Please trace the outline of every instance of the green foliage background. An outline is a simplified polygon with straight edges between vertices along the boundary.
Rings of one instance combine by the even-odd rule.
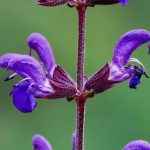
[[[150,140],[150,100],[149,98],[150,80],[143,77],[140,85],[137,90],[132,90],[128,88],[128,82],[121,83],[113,88],[88,100],[87,105],[85,127],[85,150],[121,150],[125,144],[132,140],[139,139]],[[10,52],[11,53],[17,53],[28,54],[28,48],[26,43],[26,39],[29,34],[33,32],[37,32],[41,33],[47,37],[51,44],[58,64],[61,64],[75,79],[76,72],[77,26],[77,13],[75,8],[70,8],[64,5],[59,7],[49,8],[41,7],[36,5],[34,0],[0,0],[0,55]],[[0,149],[7,150],[32,150],[31,139],[33,135],[38,133],[43,135],[50,141],[53,146],[54,150],[71,150],[71,137],[75,127],[75,121],[76,111],[75,102],[68,102],[64,99],[60,100],[39,100],[37,109],[32,114],[25,114],[21,113],[13,106],[9,92],[14,84],[21,80],[18,78],[9,82],[4,82],[3,79],[12,72],[1,70],[0,71]],[[122,34],[132,29],[143,28],[150,30],[150,14],[149,12],[150,0],[128,0],[130,1],[128,5],[124,7],[120,5],[108,6],[97,6],[93,8],[88,8],[87,15],[86,44],[86,50],[85,69],[87,74],[90,75],[95,72],[100,68],[104,66],[107,61],[111,61],[114,46],[116,42]],[[139,48],[133,55],[141,60],[150,72],[150,58],[147,54],[148,47],[146,45]]]

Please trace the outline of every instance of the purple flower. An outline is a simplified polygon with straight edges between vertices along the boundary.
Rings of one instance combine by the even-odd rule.
[[[36,98],[44,98],[48,99],[59,98],[68,97],[66,98],[74,97],[76,93],[76,85],[69,75],[58,65],[55,62],[51,47],[50,46],[45,37],[37,33],[32,33],[28,38],[28,44],[31,50],[30,52],[32,52],[32,48],[38,55],[40,60],[43,64],[43,68],[40,64],[36,59],[31,56],[26,55],[14,54],[9,53],[4,55],[0,57],[0,67],[12,70],[23,78],[20,82],[16,84],[10,94],[13,98],[13,103],[21,112],[25,112],[25,113],[33,111],[37,104],[37,102]],[[7,81],[13,77],[12,74],[10,77],[6,78],[6,82]]]
[[[48,141],[42,136],[40,135],[35,135],[32,139],[32,144],[34,148],[34,150],[52,150],[52,148]]]
[[[130,58],[131,54],[140,46],[143,44],[148,43],[150,40],[150,34],[148,31],[139,29],[140,30],[133,30],[123,35],[117,43],[115,47],[113,56],[112,61],[108,63],[100,70],[95,74],[86,82],[85,86],[85,90],[92,90],[96,93],[100,93],[112,87],[116,84],[122,82],[126,80],[129,80],[129,87],[132,88],[136,88],[136,86],[140,83],[140,79],[142,75],[146,75],[144,76],[148,77],[146,74],[146,70],[144,66],[138,59],[134,58]],[[131,64],[128,63],[134,62],[141,66],[142,67],[135,66]]]
[[[137,141],[133,141],[127,144],[122,150],[150,150],[150,143],[146,142],[148,141],[139,140],[135,140]]]
[[[76,6],[80,3],[82,3],[77,1],[71,0],[37,0],[37,4],[44,6],[55,6],[64,4],[68,4],[70,6]],[[85,3],[87,6],[102,5],[110,5],[120,3],[123,5],[126,5],[128,2],[128,0],[86,0]]]

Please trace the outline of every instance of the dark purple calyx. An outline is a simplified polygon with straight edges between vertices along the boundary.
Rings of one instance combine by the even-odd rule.
[[[54,68],[53,74],[52,76],[48,75],[47,74],[47,78],[48,78],[51,85],[54,90],[54,93],[51,94],[46,97],[47,98],[58,98],[65,97],[69,98],[70,97],[74,98],[77,92],[76,85],[75,83],[69,75],[58,65]]]
[[[95,74],[86,82],[85,86],[85,90],[92,90],[96,93],[100,93],[103,92],[108,89],[114,86],[115,83],[119,83],[117,81],[113,81],[108,79],[109,78],[110,70],[109,64],[107,63],[102,69]]]

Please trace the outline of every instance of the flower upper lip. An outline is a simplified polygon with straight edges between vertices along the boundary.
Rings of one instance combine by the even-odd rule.
[[[142,140],[134,140],[136,141],[131,141],[131,142],[124,146],[122,150],[149,150],[150,148],[150,143],[146,141]]]
[[[28,37],[27,42],[28,44],[30,49],[32,49],[29,51],[33,52],[31,51],[34,50],[36,51],[40,59],[48,73],[50,73],[51,69],[52,70],[56,63],[55,64],[55,59],[53,55],[52,49],[50,45],[44,36],[40,36],[42,35],[38,33],[33,33]]]
[[[52,150],[52,147],[49,143],[43,136],[39,135],[35,135],[32,139],[32,144],[35,150],[37,149],[38,150]]]

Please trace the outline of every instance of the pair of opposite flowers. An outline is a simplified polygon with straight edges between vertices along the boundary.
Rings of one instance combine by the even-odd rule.
[[[78,94],[78,90],[75,82],[64,69],[56,63],[53,55],[52,50],[48,42],[45,37],[38,33],[32,33],[28,38],[28,44],[30,49],[35,51],[38,55],[40,60],[43,64],[43,68],[40,64],[36,59],[31,56],[27,55],[15,54],[10,53],[6,54],[0,57],[0,67],[8,69],[13,71],[17,74],[24,78],[15,85],[10,93],[13,98],[13,103],[19,111],[26,113],[31,112],[36,108],[37,102],[36,98],[54,99],[59,98],[64,98],[71,99],[75,98]],[[113,56],[112,61],[108,63],[101,69],[96,73],[90,77],[85,76],[84,83],[84,92],[91,91],[95,94],[101,93],[117,84],[126,80],[129,80],[129,88],[135,88],[140,83],[140,79],[143,74],[147,77],[146,70],[144,66],[138,59],[134,58],[130,58],[131,55],[140,45],[147,44],[149,48],[150,36],[150,32],[141,29],[137,29],[128,32],[123,35],[116,44],[115,47]],[[35,150],[52,150],[51,146],[45,138],[39,135],[33,136],[33,145]],[[140,141],[135,141],[128,144],[122,150],[150,150],[150,145],[148,142],[139,140]],[[75,145],[75,137],[73,137],[73,144],[74,150],[76,150]],[[13,75],[11,75],[4,80],[8,80],[12,79]],[[137,63],[137,66],[132,65],[131,62]]]
[[[68,100],[76,98],[79,93],[77,88],[76,83],[70,76],[61,66],[57,64],[53,55],[52,49],[46,38],[42,35],[38,33],[32,33],[28,38],[27,42],[30,49],[30,56],[28,55],[15,54],[9,53],[4,55],[0,57],[0,67],[11,70],[16,73],[11,75],[5,79],[7,81],[13,78],[16,74],[22,77],[23,79],[15,85],[10,93],[13,98],[13,103],[19,111],[26,113],[31,112],[36,108],[37,102],[36,98],[54,99],[58,98],[62,98],[66,97]],[[101,69],[96,73],[90,77],[84,76],[84,85],[83,92],[90,92],[93,94],[101,93],[117,84],[126,80],[129,80],[129,87],[135,89],[140,82],[141,75],[148,77],[144,66],[138,59],[134,58],[130,58],[131,54],[140,46],[144,44],[148,44],[150,40],[150,33],[145,30],[139,29],[130,31],[123,35],[118,41],[115,46],[112,61],[108,63]],[[32,141],[35,150],[52,150],[51,146],[45,138],[39,135],[33,137]],[[126,145],[122,150],[150,150],[150,145],[147,141],[137,140],[139,141],[134,141]],[[98,4],[111,4],[120,3],[123,5],[127,4],[128,0],[89,0],[88,3],[91,7]],[[53,6],[62,4],[66,3],[71,4],[73,0],[59,0],[58,2],[51,0],[38,0],[38,4],[46,6]],[[31,53],[33,49],[38,55],[40,60],[43,64],[43,67],[34,57],[33,59]],[[73,145],[73,150],[76,150],[75,139],[75,134],[72,141]],[[137,66],[131,64],[131,62],[137,63]]]

